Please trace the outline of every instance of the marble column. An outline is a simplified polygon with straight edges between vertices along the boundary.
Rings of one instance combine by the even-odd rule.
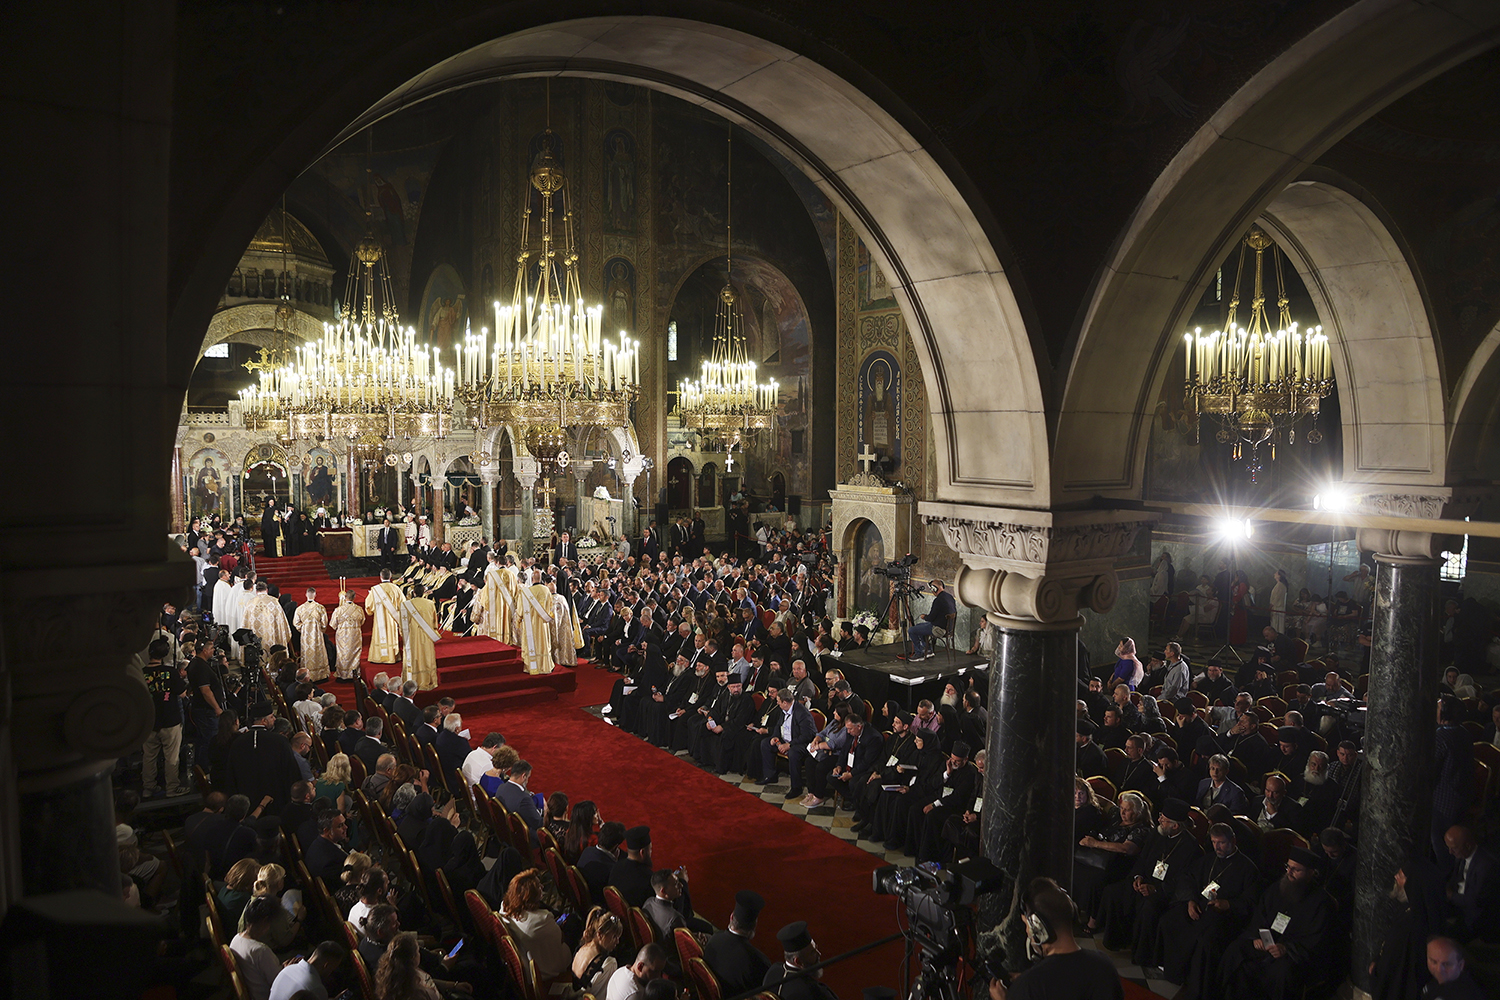
[[[933,502],[920,505],[922,521],[940,526],[945,540],[964,560],[953,586],[958,603],[983,610],[998,630],[988,678],[989,725],[983,800],[983,853],[1004,875],[1003,885],[979,900],[980,932],[998,927],[1014,971],[1026,965],[1020,902],[1031,879],[1043,875],[1070,889],[1075,839],[1073,835],[1074,725],[1077,692],[1077,637],[1084,610],[1100,615],[1113,608],[1119,590],[1113,562],[1129,551],[1150,515],[1121,511],[1020,511]]]
[[[627,538],[632,539],[632,552],[638,548],[634,540],[637,535],[638,520],[636,508],[634,501],[634,489],[635,477],[622,479],[622,510],[621,514],[622,524],[618,527],[619,532]],[[648,510],[647,517],[652,515]]]
[[[433,545],[440,545],[444,540],[444,519],[446,478],[434,476],[432,480],[432,514],[430,518]]]
[[[592,466],[578,462],[573,465],[572,470],[575,486],[575,524],[573,535],[575,541],[587,533],[592,526],[590,521],[585,520],[588,495],[587,490],[587,478]]]
[[[171,500],[172,508],[171,531],[175,533],[184,533],[189,523],[185,506],[185,496],[182,466],[182,451],[180,447],[173,447],[171,463]]]
[[[1438,552],[1445,539],[1425,533],[1360,530],[1359,546],[1374,549],[1377,572],[1369,668],[1368,711],[1363,747],[1365,758],[1355,899],[1351,977],[1359,988],[1370,989],[1368,968],[1381,946],[1377,917],[1384,897],[1392,889],[1394,876],[1414,852],[1425,853],[1429,845],[1440,638],[1440,589]]]
[[[361,509],[358,479],[358,467],[352,448],[346,458],[344,473],[344,484],[346,488],[346,514],[362,517],[363,513]]]
[[[1015,910],[1019,895],[1032,877],[1046,874],[1070,890],[1073,850],[1073,798],[1075,710],[1077,695],[1077,635],[1082,618],[1056,623],[1027,622],[990,615],[989,620],[998,627],[990,672],[987,760],[999,765],[986,768],[984,796],[987,806],[983,835],[984,855],[1004,872],[1016,874],[1009,894],[991,893],[981,904],[988,923],[998,923]],[[1007,949],[1024,948],[1024,935],[1014,922],[1005,936]]]
[[[495,495],[498,482],[498,478],[496,474],[486,475],[481,474],[481,529],[486,544],[493,544],[497,537],[497,532],[495,514]]]
[[[405,475],[399,468],[395,474],[396,488],[396,504],[399,509],[404,503],[404,492]]]
[[[520,536],[517,540],[519,552],[522,557],[529,557],[533,554],[534,546],[535,511],[533,490],[535,482],[535,478],[522,478],[520,486]]]

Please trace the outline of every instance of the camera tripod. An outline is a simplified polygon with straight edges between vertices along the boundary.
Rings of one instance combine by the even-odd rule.
[[[880,619],[881,622],[889,621],[892,608],[899,607],[899,623],[904,651],[901,659],[909,659],[913,647],[908,631],[910,626],[916,622],[911,607],[911,598],[916,591],[908,578],[891,580],[892,591],[890,600]]]

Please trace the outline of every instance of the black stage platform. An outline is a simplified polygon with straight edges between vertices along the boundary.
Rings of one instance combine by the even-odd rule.
[[[846,653],[838,659],[826,658],[822,661],[825,667],[834,664],[843,671],[855,693],[873,704],[877,709],[888,700],[894,700],[904,709],[912,711],[922,699],[931,699],[936,705],[947,681],[974,671],[987,672],[988,662],[983,658],[940,648],[934,657],[914,663],[896,658],[907,649],[901,642]]]

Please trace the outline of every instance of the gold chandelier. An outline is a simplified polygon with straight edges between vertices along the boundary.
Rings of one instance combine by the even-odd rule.
[[[260,375],[260,383],[241,392],[242,410],[249,426],[285,425],[282,434],[289,439],[357,439],[375,433],[385,439],[446,436],[452,425],[454,372],[441,366],[437,350],[417,342],[414,328],[402,329],[393,305],[383,252],[378,242],[369,236],[356,247],[357,266],[351,269],[344,302],[351,304],[337,324],[325,324],[322,338],[296,348],[291,363]]]
[[[1253,481],[1260,468],[1259,447],[1269,444],[1273,460],[1277,443],[1295,443],[1297,425],[1304,417],[1313,417],[1314,425],[1305,438],[1314,445],[1324,437],[1315,424],[1321,402],[1334,388],[1329,341],[1318,325],[1303,331],[1291,318],[1280,255],[1271,239],[1258,227],[1253,227],[1241,243],[1238,267],[1224,327],[1205,336],[1200,327],[1184,335],[1186,369],[1185,400],[1199,412],[1216,416],[1220,424],[1216,437],[1220,443],[1233,443],[1233,460],[1245,459]],[[1236,324],[1247,247],[1254,252],[1254,281],[1248,328]],[[1278,325],[1273,329],[1266,314],[1263,284],[1264,252],[1272,251],[1278,308]]]
[[[458,356],[456,393],[477,425],[621,427],[630,423],[630,406],[639,392],[639,342],[622,329],[614,340],[603,336],[601,304],[584,304],[565,175],[555,155],[550,123],[530,169],[521,220],[521,235],[514,292],[509,306],[495,302],[495,331],[467,332]],[[531,187],[540,195],[540,243],[534,249],[531,239]],[[561,214],[561,234],[554,232],[555,202]]]
[[[732,130],[725,146],[728,151],[726,214],[726,282],[719,295],[710,358],[703,362],[699,378],[680,380],[678,394],[678,415],[683,426],[718,432],[745,432],[772,427],[779,396],[777,381],[757,382],[756,365],[749,359],[744,337],[742,312],[732,279]]]

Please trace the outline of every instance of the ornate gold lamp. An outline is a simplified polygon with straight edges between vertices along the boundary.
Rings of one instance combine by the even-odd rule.
[[[1253,482],[1260,469],[1259,448],[1269,445],[1273,460],[1276,444],[1296,442],[1296,425],[1309,416],[1315,421],[1305,438],[1314,445],[1323,439],[1315,423],[1322,401],[1334,388],[1329,342],[1319,325],[1303,330],[1291,318],[1280,256],[1272,240],[1258,227],[1253,227],[1241,243],[1238,267],[1224,327],[1205,336],[1200,327],[1184,335],[1187,401],[1199,412],[1214,416],[1220,424],[1216,436],[1219,443],[1233,443],[1234,461],[1245,460]],[[1253,294],[1248,327],[1236,325],[1247,249],[1254,252]],[[1265,309],[1264,255],[1271,250],[1278,303],[1278,325],[1272,328]]]
[[[732,278],[732,131],[726,145],[729,151],[726,187],[726,281],[719,295],[710,358],[703,362],[699,379],[679,382],[677,411],[682,425],[716,433],[721,437],[737,439],[753,431],[772,427],[778,402],[779,388],[777,381],[757,381],[756,365],[749,359],[744,336],[742,311]]]

